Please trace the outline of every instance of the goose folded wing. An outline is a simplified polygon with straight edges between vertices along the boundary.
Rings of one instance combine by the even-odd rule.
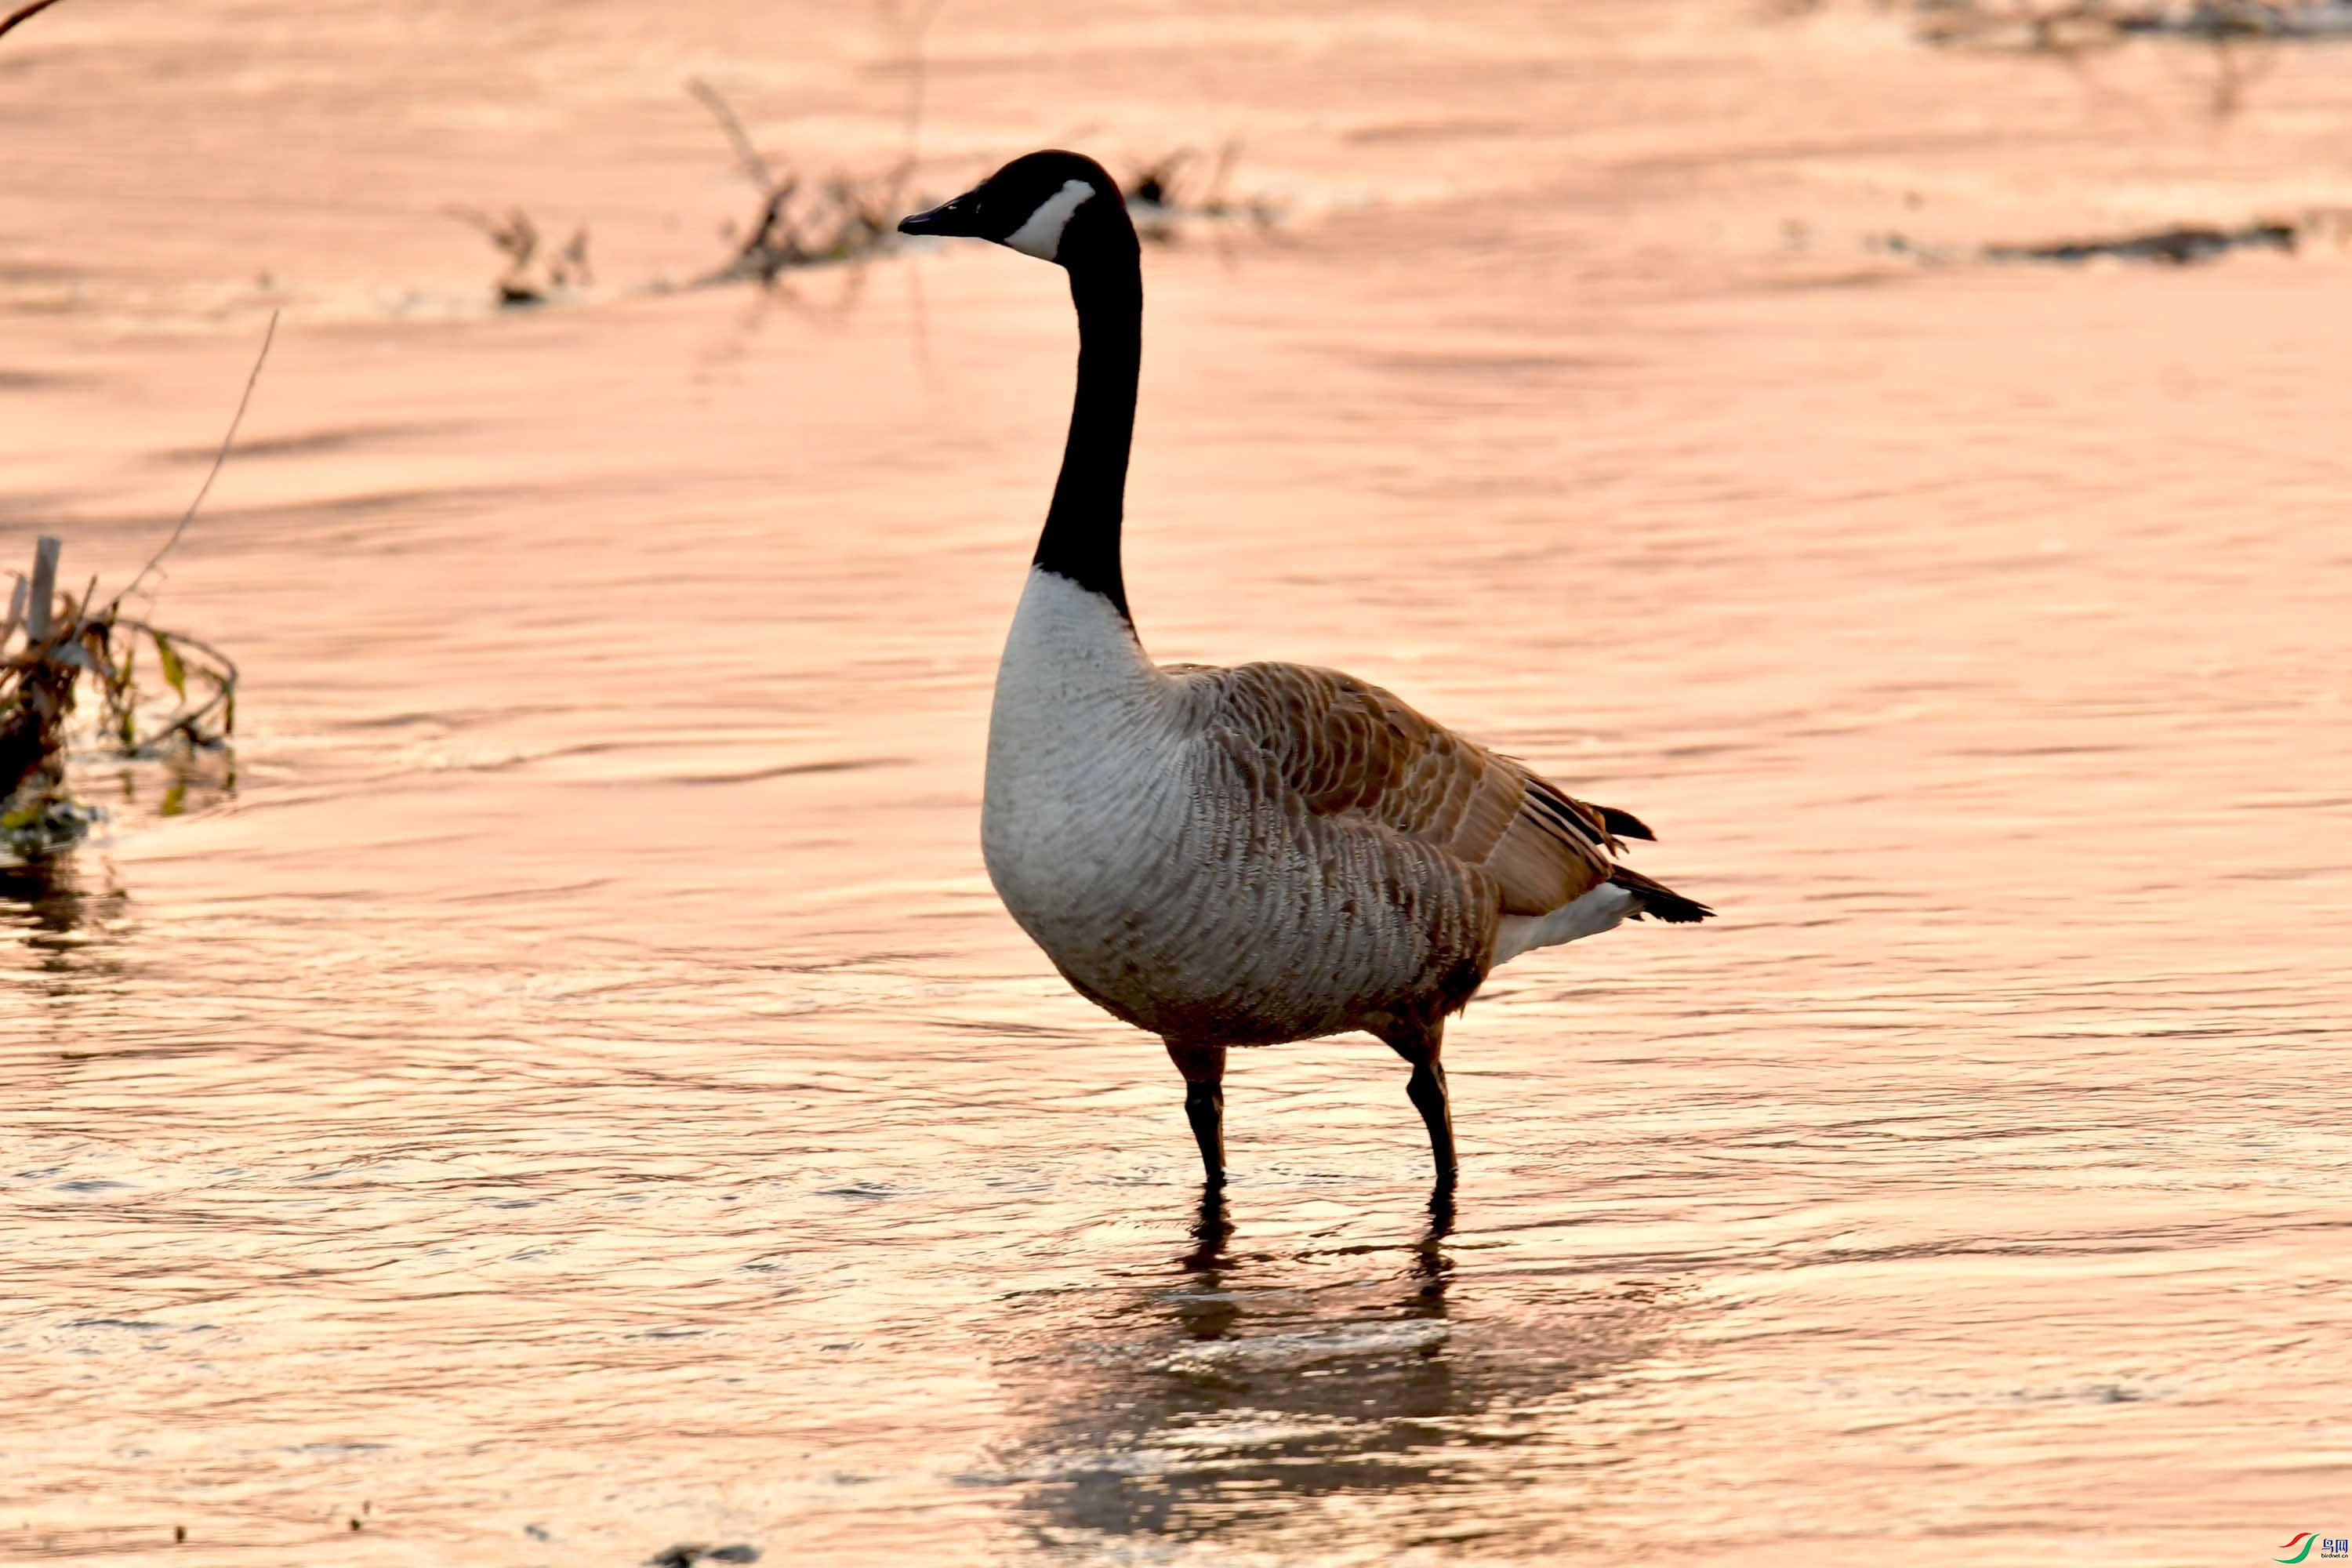
[[[1228,668],[1171,668],[1202,725],[1236,735],[1249,747],[1261,773],[1320,817],[1376,823],[1440,849],[1495,881],[1506,913],[1538,914],[1560,907],[1612,877],[1617,831],[1649,836],[1635,817],[1570,798],[1517,762],[1464,739],[1421,715],[1392,694],[1339,672],[1293,665],[1260,663]]]

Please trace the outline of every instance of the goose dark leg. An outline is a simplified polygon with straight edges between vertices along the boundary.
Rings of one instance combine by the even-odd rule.
[[[1224,1155],[1222,1129],[1223,1103],[1222,1083],[1226,1059],[1226,1047],[1186,1046],[1171,1041],[1166,1043],[1169,1055],[1187,1082],[1186,1112],[1202,1158],[1206,1184],[1212,1188],[1222,1187],[1225,1180]]]
[[[1441,1192],[1450,1192],[1456,1179],[1457,1163],[1450,1113],[1450,1100],[1440,1057],[1444,1027],[1442,1019],[1427,1025],[1402,1024],[1382,1037],[1413,1068],[1407,1088],[1407,1096],[1421,1114],[1429,1131],[1437,1185]]]

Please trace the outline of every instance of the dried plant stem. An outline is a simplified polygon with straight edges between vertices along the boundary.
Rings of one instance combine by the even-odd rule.
[[[274,339],[280,314],[273,310],[261,345],[243,389],[232,418],[198,490],[170,535],[131,582],[110,601],[109,615],[154,571],[200,510],[226,461],[248,407]]]
[[[922,0],[903,9],[896,0],[887,0],[884,8],[888,25],[900,35],[906,50],[905,67],[909,83],[905,128],[905,164],[910,170],[919,162],[921,128],[926,107],[927,78],[926,39],[928,32],[944,0]]]
[[[31,4],[24,5],[8,15],[5,20],[0,20],[0,36],[4,36],[22,23],[57,4],[59,0],[32,0]]]
[[[152,732],[127,742],[124,750],[134,752],[149,749],[176,734],[184,734],[192,742],[201,742],[200,722],[234,701],[239,673],[236,665],[211,643],[184,632],[156,627],[139,620],[124,617],[112,621],[112,628],[144,634],[152,639],[166,639],[176,649],[191,649],[211,662],[214,668],[205,672],[214,684],[213,695],[201,702],[186,703],[162,721]],[[224,734],[230,727],[224,722]]]
[[[62,542],[55,536],[43,535],[37,538],[35,564],[30,577],[26,623],[28,643],[44,646],[50,638],[57,573]]]
[[[273,342],[278,317],[273,314],[233,416],[200,488],[168,537],[127,587],[100,606],[95,576],[79,597],[58,590],[59,540],[39,537],[31,573],[17,581],[0,642],[8,643],[22,624],[26,641],[15,655],[0,653],[0,848],[17,859],[37,860],[79,842],[100,814],[72,798],[64,755],[78,689],[86,678],[102,704],[102,733],[124,757],[152,756],[168,742],[205,751],[223,746],[234,730],[238,671],[234,662],[206,640],[120,614],[121,603],[152,575],[198,513],[234,446]],[[140,695],[132,675],[137,637],[151,641],[176,705],[160,723],[142,729],[139,720]]]
[[[780,184],[730,104],[711,85],[699,79],[690,79],[687,84],[688,91],[717,119],[734,147],[745,175],[765,193],[774,191]]]

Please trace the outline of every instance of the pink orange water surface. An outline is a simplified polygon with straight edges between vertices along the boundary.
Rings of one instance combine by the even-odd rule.
[[[626,1564],[689,1541],[825,1563],[2258,1563],[2295,1531],[2351,1524],[2352,1217],[2352,273],[2327,248],[2164,270],[1926,266],[1874,236],[1936,249],[2327,207],[2352,195],[2352,87],[2329,49],[2281,56],[2231,121],[2205,112],[2197,52],[2137,44],[2083,68],[1926,51],[1891,11],[1775,19],[1731,5],[945,5],[919,37],[904,7],[68,0],[0,43],[0,562],[61,534],[69,578],[128,579],[199,479],[270,309],[285,312],[242,442],[155,602],[244,665],[233,789],[208,775],[165,816],[156,770],[84,772],[114,820],[70,858],[0,876],[0,1557],[57,1563]],[[1209,1210],[1164,1056],[1067,992],[994,902],[975,836],[988,688],[1062,437],[1074,334],[1059,276],[1007,252],[937,247],[796,278],[788,296],[654,288],[719,262],[751,196],[686,79],[719,85],[765,146],[810,168],[887,169],[922,94],[916,187],[944,196],[1008,153],[1064,142],[1121,163],[1239,138],[1235,186],[1281,210],[1277,225],[1200,223],[1147,256],[1146,374],[1129,508],[1129,589],[1147,644],[1164,659],[1293,658],[1346,668],[1659,827],[1634,862],[1723,911],[1704,929],[1630,928],[1505,970],[1451,1033],[1463,1188],[1433,1214],[1401,1064],[1357,1037],[1248,1053],[1228,1083],[1234,1188]],[[533,313],[488,309],[495,258],[443,207],[521,205],[594,247],[587,297]]]

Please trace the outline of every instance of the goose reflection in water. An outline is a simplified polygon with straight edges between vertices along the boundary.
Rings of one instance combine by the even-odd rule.
[[[1293,1551],[1314,1544],[1343,1514],[1356,1531],[1374,1514],[1395,1546],[1463,1542],[1509,1524],[1488,1512],[1473,1521],[1454,1502],[1468,1488],[1579,1487],[1578,1471],[1601,1469],[1601,1441],[1563,1449],[1538,1411],[1595,1394],[1656,1353],[1672,1324],[1652,1290],[1559,1298],[1545,1281],[1458,1268],[1454,1198],[1443,1186],[1431,1197],[1427,1224],[1407,1240],[1263,1250],[1246,1245],[1223,1191],[1203,1193],[1186,1249],[1171,1260],[1176,1278],[1129,1294],[1026,1370],[1049,1383],[1035,1435],[1006,1468],[1027,1482],[1031,1527],[1042,1542],[1066,1546],[1118,1536],[1244,1551]]]

